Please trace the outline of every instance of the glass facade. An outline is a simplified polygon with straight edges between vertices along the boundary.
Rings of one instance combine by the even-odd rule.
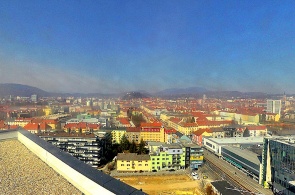
[[[272,186],[274,193],[288,195],[295,195],[295,185],[294,187],[295,181],[295,146],[294,142],[290,139],[284,139],[286,140],[278,139],[279,140],[274,139],[265,140],[264,144],[268,147],[264,151],[263,166],[266,167],[267,165],[266,161],[269,156],[270,159],[271,181]],[[267,168],[263,168],[263,178],[266,179],[266,172]],[[268,156],[266,152],[270,155]]]

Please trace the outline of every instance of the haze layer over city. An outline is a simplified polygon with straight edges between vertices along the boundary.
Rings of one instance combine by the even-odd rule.
[[[260,1],[256,2],[240,1],[226,1],[222,2],[212,1],[154,1],[142,2],[126,1],[122,2],[114,1],[85,2],[81,1],[61,2],[7,1],[1,3],[0,12],[0,43],[0,83],[16,83],[29,85],[51,92],[78,92],[95,93],[99,92],[108,93],[144,90],[151,93],[171,88],[203,87],[209,90],[275,93],[295,93],[293,86],[294,58],[295,10],[294,1]]]
[[[115,194],[119,195],[164,194],[186,194],[207,195],[228,194],[232,195],[253,194],[274,194],[295,195],[295,91],[294,87],[295,3],[291,1],[173,1],[37,1],[1,1],[0,10],[0,194]]]

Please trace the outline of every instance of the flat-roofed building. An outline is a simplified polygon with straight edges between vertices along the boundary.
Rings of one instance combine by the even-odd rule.
[[[4,130],[0,132],[0,145],[2,142],[5,146],[0,146],[0,169],[1,181],[0,194],[12,194],[11,192],[15,192],[14,194],[40,194],[44,189],[44,194],[83,194],[88,195],[100,194],[109,195],[113,194],[122,195],[135,195],[146,194],[102,172],[97,170],[75,158],[69,154],[61,150],[35,135],[23,130]],[[31,158],[35,161],[28,164],[30,157],[29,159],[25,152],[25,156],[23,155],[21,150],[10,148],[9,151],[5,148],[9,140],[15,139],[30,151],[29,153],[38,158]],[[44,162],[42,166],[35,166],[35,163],[40,165],[36,159],[40,159]],[[71,185],[78,189],[78,190],[66,192],[66,190],[72,190]],[[55,180],[56,176],[59,178],[52,183],[51,178]],[[18,157],[25,158],[18,161]],[[47,166],[49,170],[42,169]],[[67,182],[62,181],[64,178]],[[4,160],[9,159],[9,162]]]
[[[107,139],[108,133],[104,136],[100,137],[92,133],[88,134],[67,133],[63,132],[56,132],[52,133],[45,133],[37,134],[38,136],[62,150],[67,152],[73,156],[77,158],[83,162],[92,166],[93,167],[97,167],[100,165],[100,161],[103,155],[103,151],[105,150],[105,143]]]
[[[216,138],[204,137],[203,140],[204,144],[202,145],[205,147],[209,150],[215,153],[216,155],[221,156],[221,146],[235,146],[240,147],[240,145],[245,144],[258,145],[262,145],[263,143],[263,137],[238,137],[220,138]]]
[[[243,170],[248,175],[258,182],[259,182],[260,173],[261,167],[261,161],[262,159],[261,154],[259,155],[253,152],[248,150],[241,147],[226,146],[222,146],[221,149],[221,154],[222,158],[230,163],[239,169]]]

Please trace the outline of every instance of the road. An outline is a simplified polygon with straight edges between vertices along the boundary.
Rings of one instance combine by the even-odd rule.
[[[263,188],[258,182],[247,176],[247,175],[231,165],[225,161],[217,157],[217,156],[206,150],[204,152],[204,157],[206,161],[206,165],[207,164],[215,171],[220,173],[223,178],[231,183],[236,187],[242,188],[242,190],[243,190],[249,191],[250,192],[245,194],[258,194],[271,195],[273,194],[271,190]]]

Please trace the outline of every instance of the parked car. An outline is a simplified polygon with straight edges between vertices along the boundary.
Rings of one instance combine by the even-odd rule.
[[[194,180],[199,180],[199,176],[197,175],[193,175],[195,176],[192,176]]]

